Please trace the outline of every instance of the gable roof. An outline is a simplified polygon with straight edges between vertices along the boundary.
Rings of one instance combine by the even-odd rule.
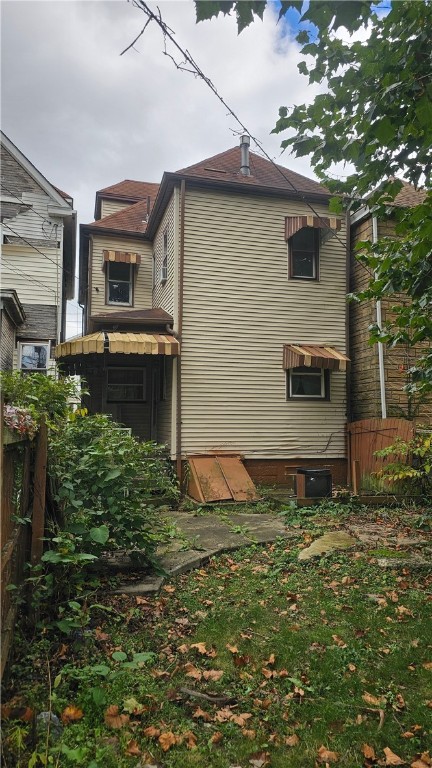
[[[206,180],[215,180],[222,182],[237,183],[242,186],[278,188],[291,192],[295,190],[303,194],[330,195],[329,190],[317,182],[282,166],[271,162],[253,152],[249,152],[251,176],[244,176],[240,173],[241,159],[241,150],[239,145],[228,150],[201,161],[195,164],[177,171],[178,175]]]
[[[421,204],[425,199],[427,194],[424,189],[418,189],[408,182],[401,180],[403,185],[391,205],[398,207],[414,207]]]
[[[20,165],[48,196],[59,209],[57,213],[60,215],[63,210],[66,215],[71,215],[72,206],[68,201],[73,199],[69,197],[66,199],[61,191],[46,179],[43,175],[13,143],[1,130],[0,135],[1,142],[5,148]]]
[[[96,194],[94,216],[95,220],[99,220],[101,216],[101,203],[102,199],[106,199],[117,200],[132,203],[144,200],[150,197],[151,208],[159,189],[159,183],[144,182],[127,179],[97,191]]]
[[[98,190],[96,194],[103,196],[107,196],[119,198],[124,197],[131,199],[141,200],[149,196],[154,197],[157,193],[159,187],[158,183],[145,182],[126,179],[118,183],[109,186],[100,190]]]
[[[144,234],[147,228],[147,199],[142,201],[132,204],[123,209],[95,221],[87,225],[81,225],[87,228],[99,230],[113,230],[124,232],[137,233]]]

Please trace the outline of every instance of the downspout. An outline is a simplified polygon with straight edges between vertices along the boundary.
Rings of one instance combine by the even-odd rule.
[[[378,352],[379,374],[381,408],[381,416],[383,419],[387,418],[386,393],[385,388],[384,354],[383,344],[382,342],[378,342]],[[380,332],[382,329],[382,308],[381,301],[379,298],[376,302],[376,322]],[[378,239],[378,225],[376,216],[372,216],[372,240],[373,244],[376,244]]]
[[[347,460],[347,484],[351,485],[351,441],[348,426],[351,421],[351,381],[349,365],[346,372],[346,412],[345,439],[345,445]],[[346,228],[346,274],[345,278],[346,282],[346,295],[351,291],[351,236],[350,215],[347,209],[345,222]],[[345,301],[345,343],[346,355],[350,358],[350,307],[347,298]]]
[[[179,278],[178,311],[178,325],[177,329],[178,337],[182,342],[183,316],[183,293],[184,271],[184,255],[185,233],[185,194],[186,184],[182,179],[180,189],[180,231],[179,254]],[[182,466],[182,402],[181,397],[182,393],[181,380],[181,354],[177,359],[176,401],[177,408],[176,421],[176,472],[181,487],[183,477]]]

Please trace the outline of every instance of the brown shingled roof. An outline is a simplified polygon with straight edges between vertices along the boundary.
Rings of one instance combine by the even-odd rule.
[[[147,212],[147,199],[142,201],[132,204],[117,212],[109,215],[103,218],[93,222],[87,226],[97,229],[105,229],[131,232],[132,233],[145,233],[147,226],[146,218]]]
[[[414,207],[421,204],[426,199],[426,191],[422,189],[417,189],[411,184],[405,181],[402,181],[403,186],[396,196],[394,200],[391,204],[392,206],[401,207]]]
[[[121,199],[122,198],[132,199],[137,201],[145,199],[149,196],[153,199],[155,198],[159,188],[159,184],[156,183],[144,182],[127,179],[97,191],[97,195],[113,197]]]
[[[195,164],[177,171],[178,174],[208,180],[217,180],[221,182],[225,181],[255,187],[270,187],[293,192],[293,188],[304,194],[316,194],[323,195],[330,194],[328,189],[317,182],[292,171],[280,165],[274,165],[269,161],[250,151],[250,176],[244,176],[240,174],[241,158],[240,146],[236,146],[226,151],[201,161]]]

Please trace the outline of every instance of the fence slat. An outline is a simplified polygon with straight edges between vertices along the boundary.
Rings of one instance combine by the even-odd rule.
[[[32,521],[31,562],[33,566],[40,562],[43,552],[43,540],[45,524],[46,481],[47,453],[47,427],[44,417],[42,417],[36,450],[34,477],[34,489]]]
[[[382,419],[376,418],[351,422],[348,426],[348,432],[350,447],[351,468],[358,462],[358,468],[356,472],[356,484],[359,483],[358,492],[365,478],[380,471],[388,460],[374,455],[376,451],[390,446],[398,437],[405,441],[411,440],[414,434],[414,423],[407,420],[395,418]]]

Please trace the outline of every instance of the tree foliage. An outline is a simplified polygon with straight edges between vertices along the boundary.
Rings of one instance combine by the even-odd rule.
[[[403,0],[387,5],[363,1],[315,0],[307,4],[288,0],[281,3],[279,19],[291,8],[299,12],[299,30],[296,37],[303,57],[298,66],[299,70],[310,82],[323,84],[325,89],[312,103],[280,108],[274,133],[288,133],[281,146],[291,149],[296,156],[308,155],[319,178],[353,207],[367,194],[370,209],[379,216],[395,215],[397,240],[381,239],[375,247],[368,247],[362,257],[374,271],[376,278],[361,298],[376,298],[405,293],[411,302],[395,305],[392,324],[383,329],[381,338],[390,343],[406,342],[413,343],[432,340],[432,193],[431,188],[432,148],[432,5],[430,0]],[[263,18],[266,3],[243,0],[224,2],[196,0],[197,21],[208,19],[221,13],[236,13],[239,33],[258,17]],[[391,205],[402,184],[397,177],[424,188],[427,193],[423,202],[415,207],[396,210]],[[432,354],[425,354],[421,369],[413,372],[413,387],[432,389]],[[342,182],[328,178],[335,163],[351,163],[355,170]]]

